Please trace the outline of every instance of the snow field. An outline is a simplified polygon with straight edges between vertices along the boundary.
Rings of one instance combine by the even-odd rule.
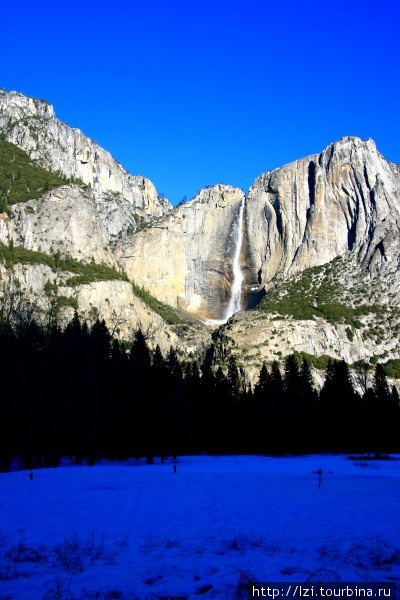
[[[159,599],[165,597],[234,599],[248,597],[244,590],[249,577],[261,581],[282,581],[331,580],[338,577],[345,581],[398,581],[400,587],[400,461],[349,461],[343,456],[316,456],[281,458],[239,456],[235,457],[198,456],[178,458],[177,474],[173,473],[172,463],[145,465],[142,461],[37,470],[31,482],[26,471],[0,474],[0,600],[66,600]],[[317,472],[320,468],[323,472],[319,488]]]

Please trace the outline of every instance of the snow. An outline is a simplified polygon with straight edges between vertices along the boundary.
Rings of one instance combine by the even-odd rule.
[[[400,460],[355,463],[344,456],[315,456],[276,458],[257,456],[216,457],[212,456],[179,457],[175,475],[172,461],[150,465],[133,460],[122,463],[104,463],[93,467],[65,465],[56,469],[36,470],[31,482],[26,470],[0,474],[0,599],[29,600],[76,599],[153,599],[167,597],[231,599],[238,597],[238,581],[304,581],[319,569],[316,577],[338,576],[344,581],[400,581]],[[323,474],[319,488],[317,472],[320,468]]]

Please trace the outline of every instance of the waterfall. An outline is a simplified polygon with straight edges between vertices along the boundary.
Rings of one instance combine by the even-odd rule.
[[[245,203],[245,198],[243,197],[240,207],[238,218],[234,226],[234,240],[235,248],[232,265],[233,277],[230,293],[230,300],[225,312],[224,319],[225,323],[233,314],[241,310],[241,290],[244,277],[240,265],[240,258],[243,239],[243,219]]]
[[[244,277],[240,265],[240,258],[243,240],[243,223],[245,203],[245,197],[243,197],[237,218],[233,226],[233,230],[232,234],[234,247],[234,253],[232,261],[232,269],[233,277],[230,292],[230,299],[222,319],[210,319],[204,322],[211,325],[218,325],[225,324],[232,315],[241,310],[241,290]]]

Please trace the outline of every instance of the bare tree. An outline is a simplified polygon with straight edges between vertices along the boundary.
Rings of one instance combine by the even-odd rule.
[[[4,281],[0,293],[0,332],[2,333],[13,327],[17,327],[24,324],[30,323],[33,319],[38,310],[36,302],[22,291],[18,280],[13,274],[8,280]]]
[[[114,339],[119,336],[121,330],[121,326],[126,323],[126,319],[122,315],[122,310],[121,308],[117,310],[114,307],[108,320],[108,326],[110,334]]]
[[[370,364],[366,361],[361,360],[356,363],[354,374],[355,384],[360,388],[363,394],[365,394],[368,388],[368,379],[370,368]]]

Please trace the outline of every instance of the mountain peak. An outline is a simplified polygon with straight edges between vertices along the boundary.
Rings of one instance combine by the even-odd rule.
[[[17,91],[12,91],[8,92],[4,90],[0,90],[0,110],[10,110],[11,106],[15,107],[15,110],[20,112],[21,116],[25,115],[40,116],[50,118],[55,116],[54,107],[45,100],[27,96]]]
[[[366,140],[361,138],[357,136],[343,136],[338,140],[329,144],[325,149],[324,152],[329,151],[332,147],[339,148],[343,148],[350,147],[358,149],[359,148],[364,148],[368,151],[376,151],[376,143],[371,137]]]

